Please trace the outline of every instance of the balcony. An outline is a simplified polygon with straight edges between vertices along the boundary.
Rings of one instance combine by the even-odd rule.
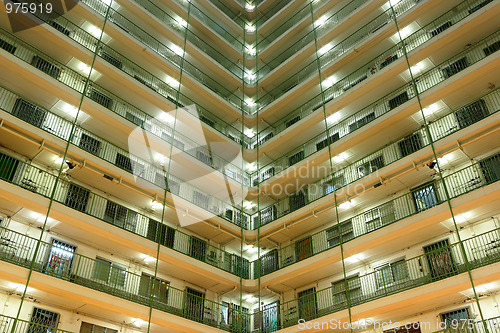
[[[314,113],[321,112],[323,107],[329,107],[331,101],[336,99],[356,88],[354,87],[372,75],[377,75],[380,71],[404,56],[399,44],[397,44],[371,60],[334,84],[323,92],[315,96],[297,108],[288,113],[281,119],[274,123],[270,127],[259,132],[255,140],[259,146],[285,130],[293,124],[301,120]],[[408,53],[447,30],[439,27],[447,26],[447,29],[452,26],[457,24],[469,16],[475,13],[472,9],[475,5],[481,1],[478,0],[471,3],[464,1],[409,36],[403,39]],[[366,68],[374,68],[367,72]]]
[[[33,332],[40,332],[63,333],[74,333],[69,331],[58,329],[52,326],[48,326],[41,323],[19,319],[16,320],[16,318],[8,316],[1,314],[0,319],[1,325],[4,332],[16,333]]]
[[[336,225],[317,232],[308,237],[306,251],[303,247],[302,240],[273,251],[250,263],[251,265],[254,279],[261,277],[298,262],[334,248],[347,242],[432,208],[446,202],[445,185],[451,200],[477,189],[493,183],[500,179],[500,174],[496,171],[497,165],[500,165],[500,156],[499,154],[447,175],[440,179],[433,181],[391,200],[342,221]]]
[[[275,309],[265,309],[270,312],[279,313],[278,324],[279,329],[297,325],[299,318],[307,321],[340,311],[352,307],[392,295],[440,281],[444,281],[448,278],[495,263],[500,261],[498,228],[462,241],[463,252],[459,242],[425,249],[425,254],[398,262],[392,269],[398,273],[391,281],[387,279],[389,275],[377,270],[363,275],[350,278],[341,283],[333,284],[331,287],[308,293],[300,297],[275,306]],[[265,316],[264,311],[257,313],[253,315]]]

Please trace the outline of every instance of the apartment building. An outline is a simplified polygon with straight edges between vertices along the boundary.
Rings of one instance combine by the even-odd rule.
[[[334,332],[490,332],[499,330],[500,302],[500,60],[500,0],[322,0],[300,1],[260,0],[84,0],[49,6],[35,1],[36,6],[3,0],[0,36],[0,332],[6,332]]]

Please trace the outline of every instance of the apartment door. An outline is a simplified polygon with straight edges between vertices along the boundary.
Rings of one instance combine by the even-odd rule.
[[[53,240],[49,252],[47,259],[46,266],[46,272],[52,273],[58,276],[69,276],[74,255],[76,247],[57,240]]]
[[[204,313],[204,306],[205,294],[196,290],[186,287],[184,307],[184,314],[186,318],[193,320],[202,322]]]
[[[301,240],[296,243],[296,247],[297,261],[299,261],[309,257],[312,255],[312,241],[311,237],[307,237],[307,238]]]
[[[432,278],[443,278],[449,276],[453,274],[455,270],[455,266],[451,250],[449,246],[449,240],[444,240],[424,247],[424,251],[429,266],[430,272]]]
[[[298,293],[298,301],[299,319],[303,319],[307,321],[316,317],[317,309],[316,288],[311,288]]]

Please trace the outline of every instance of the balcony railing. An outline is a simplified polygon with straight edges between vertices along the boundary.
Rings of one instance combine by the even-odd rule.
[[[378,31],[384,26],[394,20],[392,13],[392,9],[389,9],[337,44],[318,56],[320,65],[320,69],[334,61],[364,40]],[[275,88],[263,95],[256,101],[259,110],[274,101],[299,84],[310,78],[313,74],[318,73],[318,64],[316,59],[292,75],[281,83]],[[415,6],[418,1],[412,0],[402,0],[393,7],[397,17],[403,14]]]
[[[242,106],[242,100],[216,81],[199,69],[169,47],[152,36],[114,10],[110,9],[109,19],[119,27],[145,45],[149,46],[151,49],[163,58],[169,61],[174,67],[181,68],[190,76],[203,85],[217,94],[221,97],[239,108]],[[126,73],[146,86],[174,103],[179,87],[168,85],[162,80],[153,74],[102,42],[97,54],[118,69]],[[98,39],[82,29],[77,25],[62,16],[54,20],[47,14],[37,13],[37,17],[51,25],[70,38],[78,42],[83,46],[95,53]],[[102,9],[104,3],[100,2],[92,8]],[[97,0],[84,0],[89,2],[89,6],[94,3],[90,1],[99,1]]]
[[[231,309],[231,321],[225,318],[224,305],[173,287],[154,277],[133,273],[113,263],[100,259],[93,259],[74,252],[68,261],[50,261],[51,243],[42,242],[35,253],[37,239],[16,232],[2,227],[0,231],[3,241],[0,245],[0,259],[27,268],[34,261],[33,269],[45,274],[157,309],[169,313],[208,325],[230,331],[238,324],[242,332],[249,332],[251,323],[261,326],[261,320],[249,320],[254,317],[260,318],[270,311],[278,313],[277,326],[281,328],[297,325],[299,319],[310,320],[354,306],[458,275],[467,271],[467,265],[473,270],[500,261],[498,230],[494,230],[463,240],[466,258],[458,243],[448,244],[427,249],[423,255],[402,261],[390,267],[399,274],[384,274],[383,269],[352,278],[346,281],[278,305],[273,309],[269,307],[262,311],[251,314]],[[260,329],[254,326],[254,330]]]
[[[308,236],[310,246],[305,252],[301,247],[303,239],[284,247],[270,252],[258,259],[251,262],[251,269],[254,279],[273,272],[338,246],[340,242],[344,243],[367,234],[371,232],[399,221],[446,202],[446,195],[444,189],[445,184],[452,199],[498,181],[500,177],[494,167],[500,165],[500,155],[497,154],[485,162],[481,161],[445,176],[443,180],[439,179],[416,188],[394,199],[390,200],[330,227]]]
[[[13,115],[24,121],[64,140],[106,161],[149,182],[164,188],[163,183],[158,183],[157,177],[163,177],[166,173],[162,166],[154,165],[149,161],[140,158],[77,125],[75,131],[71,137],[72,122],[67,120],[60,116],[47,110],[0,86],[0,109]],[[162,130],[154,133],[165,142],[164,148],[170,151],[176,148],[185,154],[210,165],[213,169],[218,171],[217,175],[222,179],[225,175],[243,184],[249,184],[248,180],[239,168],[218,156],[209,152],[207,148],[181,134],[167,126],[163,126]],[[210,161],[204,160],[201,156],[211,156]],[[131,162],[121,163],[125,159]]]
[[[484,333],[488,332],[491,333],[495,333],[500,332],[500,317],[495,317],[493,318],[489,318],[484,320],[480,320],[471,318],[469,319],[465,318],[461,319],[457,319],[453,322],[446,325],[449,326],[445,329],[432,332],[435,333],[460,333],[473,332]]]
[[[340,9],[334,14],[327,18],[324,24],[314,26],[313,30],[308,33],[299,40],[289,46],[269,62],[261,65],[256,73],[259,80],[263,78],[270,72],[282,64],[296,53],[303,49],[305,46],[314,41],[315,35],[317,39],[319,39],[349,15],[368,1],[369,0],[355,0],[350,2]],[[280,35],[276,36],[276,32],[274,30],[268,37],[268,39],[264,40],[257,44],[257,47],[261,47],[263,49],[276,40]],[[300,21],[293,17],[288,20],[289,24],[294,25]],[[307,5],[306,11],[309,10],[309,5]],[[260,48],[259,52],[263,51]]]
[[[254,145],[258,144],[262,144],[298,121],[319,110],[326,104],[339,97],[361,82],[388,66],[393,62],[404,56],[399,43],[376,57],[324,91],[325,95],[323,101],[323,94],[320,93],[289,113],[283,118],[272,124],[272,126],[263,130],[256,136]],[[407,52],[410,52],[434,37],[476,12],[478,6],[482,6],[490,1],[474,0],[476,1],[464,1],[451,9],[447,12],[402,40],[406,45]]]
[[[204,241],[172,228],[138,212],[124,206],[94,192],[87,188],[60,178],[55,192],[54,201],[80,212],[96,218],[125,230],[153,241],[184,254],[236,275],[248,276],[248,261],[236,255],[213,246]],[[56,180],[56,176],[44,170],[6,155],[0,153],[0,164],[2,168],[0,179],[21,187],[36,194],[49,198]],[[237,215],[232,218],[237,222]]]
[[[8,51],[18,58],[32,65],[73,89],[80,93],[83,93],[85,77],[79,73],[51,58],[35,48],[5,31],[0,30],[0,37],[6,44],[9,49]],[[142,128],[170,144],[172,143],[172,135],[173,129],[165,122],[155,118],[144,112],[139,108],[123,100],[109,91],[92,82],[87,92],[87,97],[92,100]],[[199,116],[201,121],[208,124],[234,140],[239,140],[238,134],[230,135],[235,132],[226,130],[230,125],[226,123],[228,127],[219,127],[217,123],[210,118],[206,117],[206,113],[202,112],[194,114],[195,118]],[[244,171],[234,166],[235,172],[232,178],[244,184],[249,184],[248,177]],[[176,132],[174,143],[176,147],[182,150],[184,146],[190,146],[189,141],[179,142],[180,135]],[[212,153],[215,157],[215,160],[223,161],[223,158]],[[183,108],[183,110],[193,114],[192,108]],[[140,77],[136,75],[136,79],[150,84]],[[210,165],[214,167],[217,165]]]
[[[32,261],[34,261],[33,270],[102,292],[147,306],[151,306],[156,309],[231,332],[233,326],[225,323],[222,319],[223,305],[207,299],[173,287],[154,277],[133,273],[113,263],[100,259],[89,258],[78,253],[72,253],[69,260],[50,260],[52,244],[41,241],[37,252],[37,239],[22,234],[5,228],[0,227],[0,232],[2,239],[0,246],[0,259],[22,267],[29,268]],[[230,309],[233,316],[239,320],[240,324],[248,321],[250,315],[234,309]],[[234,326],[239,322],[233,321]]]
[[[252,185],[262,182],[313,154],[326,148],[332,143],[352,133],[400,105],[401,105],[415,96],[414,90],[411,85],[406,85],[401,88],[333,126],[326,132],[312,139],[290,153],[267,165],[265,169],[258,174],[258,178],[253,174]],[[338,188],[363,177],[376,170],[386,165],[404,157],[428,144],[429,140],[425,131],[421,130],[414,133],[412,138],[406,138],[387,147],[350,166],[333,176],[342,178],[331,185]],[[456,74],[472,64],[480,60],[493,49],[497,50],[495,45],[499,45],[500,32],[497,32],[479,43],[473,50],[458,55],[428,71],[417,78],[417,88],[420,94],[448,78],[449,73]],[[435,136],[432,140],[437,140],[460,129],[480,120],[489,114],[488,109],[484,101],[479,104],[470,106],[471,110],[464,110],[459,114],[452,114],[431,125],[431,135]],[[274,219],[284,216],[292,211],[302,207],[303,205],[292,210],[288,209],[290,197],[286,197],[263,209],[267,211],[271,209],[277,210]],[[494,111],[498,110],[498,89],[494,94],[490,94],[487,99]],[[304,200],[304,205],[321,197],[321,196]],[[363,166],[366,170],[359,171]]]
[[[383,270],[376,271],[348,279],[345,283],[334,284],[330,287],[311,293],[279,305],[274,308],[269,308],[253,315],[265,316],[265,311],[279,314],[278,327],[283,328],[297,325],[299,319],[310,320],[317,318],[351,307],[422,286],[466,272],[468,263],[470,269],[476,269],[500,261],[500,245],[499,230],[497,229],[467,239],[462,242],[464,246],[467,258],[465,258],[459,244],[455,243],[425,251],[425,254],[406,260],[391,266],[392,271],[398,274],[384,274]]]
[[[28,321],[12,317],[4,315],[0,315],[0,327],[2,330],[2,332],[14,333],[37,332],[66,333],[72,333],[74,332],[58,329],[54,327],[45,325],[41,323],[37,323],[32,321]],[[0,252],[2,248],[2,245],[0,245]]]
[[[434,86],[460,71],[490,55],[498,50],[498,33],[494,33],[476,44],[469,49],[460,53],[461,57],[467,56],[467,63],[463,64],[462,68],[457,68],[446,73],[442,72],[437,82],[428,69],[425,74],[413,73],[418,81],[417,87],[420,93]],[[325,90],[325,101],[331,101],[341,96],[355,86],[368,78],[372,74],[366,72],[366,68],[376,68],[381,66],[380,61],[387,58],[391,62],[404,56],[398,47],[393,47],[341,80]],[[304,158],[316,152],[315,145],[327,137],[326,131],[293,150],[259,169],[266,169],[272,165],[278,172],[289,166],[289,157],[300,151],[305,151],[300,155]],[[367,117],[372,111],[364,112],[374,107],[371,105],[341,121],[342,124],[335,127],[345,127],[344,131],[340,129],[337,134],[330,137],[330,143],[378,118],[373,116]],[[396,103],[404,103],[404,98],[412,96],[411,90],[407,92],[405,96],[403,91],[407,91],[408,84],[387,95],[391,98],[384,97],[372,104],[380,104],[389,103],[381,113],[384,114],[395,108]],[[272,132],[267,129],[260,136],[262,142],[264,138],[270,138],[274,132],[281,131],[294,124],[307,115],[294,112],[286,117],[287,121]],[[411,51],[428,39],[420,37],[427,36],[427,32],[421,35],[422,29],[406,39],[407,47]],[[454,61],[456,56],[434,67],[436,72],[441,71]],[[315,104],[314,110],[320,109],[323,104],[320,95],[312,100]],[[402,94],[400,100],[390,100],[395,96]],[[460,14],[453,17],[461,20]],[[462,3],[458,8],[468,4]],[[300,158],[294,161],[299,162]]]
[[[239,26],[243,29],[245,29],[245,21],[240,17],[240,13],[236,13],[223,2],[224,1],[218,0],[209,0],[208,2],[212,4],[232,20]]]

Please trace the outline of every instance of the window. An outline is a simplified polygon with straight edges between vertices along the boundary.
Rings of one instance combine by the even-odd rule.
[[[479,162],[480,168],[485,178],[487,183],[491,183],[497,181],[500,177],[500,154],[499,154],[492,156],[483,160]]]
[[[481,99],[464,107],[458,110],[454,113],[457,120],[460,128],[464,128],[470,125],[483,119],[488,116],[488,109],[484,100]]]
[[[399,140],[398,145],[401,155],[401,157],[404,157],[413,153],[417,151],[422,148],[422,142],[421,138],[420,133],[416,133],[408,136],[404,138],[400,141]]]
[[[125,286],[126,278],[126,269],[108,260],[97,257],[94,267],[93,274],[93,278],[101,281],[107,283],[120,286]]]
[[[442,72],[445,79],[446,79],[458,73],[468,67],[469,65],[466,57],[464,57],[457,60],[448,66],[442,69]]]
[[[16,101],[12,110],[12,114],[21,119],[37,127],[41,128],[44,122],[46,115],[46,111],[20,98],[19,97]]]
[[[154,300],[155,301],[166,304],[168,300],[169,282],[160,278],[150,275],[146,273],[142,273],[140,281],[139,290],[139,295],[143,296],[149,299],[151,297],[151,293]]]
[[[329,248],[336,246],[340,244],[340,237],[339,228],[341,231],[342,237],[342,241],[345,242],[349,240],[354,238],[352,220],[348,220],[341,223],[340,227],[337,225],[326,230],[326,237],[327,243]]]
[[[349,127],[349,132],[352,132],[361,127],[367,124],[375,119],[375,113],[372,112],[356,121],[355,122],[350,124]]]
[[[358,275],[354,275],[352,276],[346,278],[348,279],[343,279],[333,282],[331,287],[333,300],[333,308],[338,309],[347,306],[347,299],[351,300],[351,304],[357,300],[362,294],[361,283]],[[346,283],[347,285],[347,292],[346,289]]]
[[[65,202],[67,206],[80,211],[85,211],[89,200],[90,194],[89,190],[73,184],[70,184],[68,189],[67,196]]]
[[[85,322],[82,322],[79,333],[118,333],[118,330],[116,330],[93,324]]]
[[[196,321],[203,322],[204,312],[205,294],[196,290],[186,287],[185,295],[184,310],[184,314],[188,319]]]
[[[311,237],[307,237],[297,242],[295,248],[297,257],[297,261],[299,261],[307,258],[311,256],[313,252],[312,244],[312,240]]]
[[[17,168],[19,161],[9,156],[2,153],[0,153],[0,179],[2,179],[9,182],[13,181]]]
[[[38,308],[34,307],[32,313],[31,322],[29,325],[27,332],[32,333],[55,333],[59,322],[59,314],[43,309]]]
[[[84,133],[82,133],[80,140],[79,147],[88,152],[95,155],[99,155],[99,154],[101,143],[100,141]]]
[[[393,98],[388,101],[389,107],[390,111],[391,110],[403,104],[410,99],[407,92],[405,91]]]
[[[385,264],[376,268],[375,269],[376,273],[377,285],[380,288],[392,285],[398,282],[405,281],[408,277],[408,272],[406,263],[404,259]]]
[[[261,226],[266,224],[272,221],[277,218],[277,210],[276,206],[272,205],[264,209],[260,212],[260,224]]]
[[[439,201],[436,192],[435,186],[432,182],[431,184],[420,187],[416,189],[411,190],[416,210],[419,212],[433,207],[437,205]]]
[[[289,197],[289,201],[290,211],[293,211],[298,209],[306,205],[306,194],[304,190],[302,190],[297,193]]]
[[[137,213],[122,206],[110,201],[107,201],[104,217],[104,220],[113,224],[131,231],[135,231],[137,220]]]
[[[191,237],[190,256],[196,259],[203,261],[205,260],[205,258],[207,243],[204,241],[196,237]]]
[[[369,211],[364,214],[365,218],[366,227],[368,232],[372,231],[390,223],[396,220],[395,215],[394,207],[392,201],[382,205]]]

